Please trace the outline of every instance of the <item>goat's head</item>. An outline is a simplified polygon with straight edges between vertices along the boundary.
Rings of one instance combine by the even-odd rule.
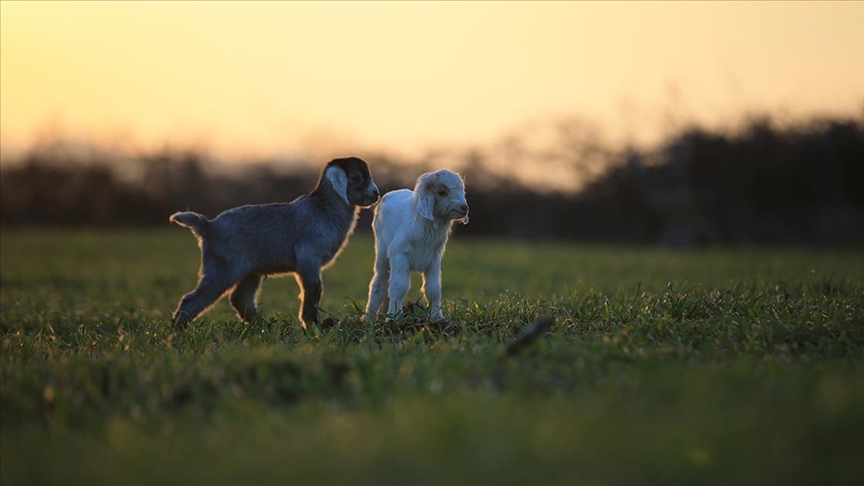
[[[461,177],[456,173],[446,169],[421,175],[417,182],[414,192],[417,203],[417,209],[421,216],[429,220],[441,219],[454,220],[460,220],[463,224],[467,224],[469,220],[468,214],[469,208],[466,200],[464,183]]]
[[[380,194],[378,188],[372,179],[367,163],[362,159],[355,157],[347,157],[331,160],[324,170],[322,178],[327,180],[338,195],[348,204],[363,207],[371,206],[378,201]]]

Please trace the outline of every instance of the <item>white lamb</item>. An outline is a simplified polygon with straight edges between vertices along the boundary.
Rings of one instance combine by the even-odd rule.
[[[380,204],[376,207],[373,222],[376,252],[374,275],[370,284],[369,297],[365,313],[365,318],[374,318],[378,316],[385,298],[389,296],[388,315],[395,316],[401,312],[404,299],[410,288],[410,273],[414,271],[423,273],[423,292],[429,305],[430,314],[435,318],[442,318],[441,303],[441,263],[448,237],[454,220],[467,224],[469,208],[466,200],[463,181],[459,175],[449,170],[444,169],[433,173],[426,173],[419,177],[413,191],[406,189],[392,191],[383,196]]]

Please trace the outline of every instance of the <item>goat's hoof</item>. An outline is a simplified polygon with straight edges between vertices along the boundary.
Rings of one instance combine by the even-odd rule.
[[[320,322],[319,327],[322,330],[328,330],[337,326],[338,325],[338,321],[332,318],[327,317],[329,318],[327,318]]]

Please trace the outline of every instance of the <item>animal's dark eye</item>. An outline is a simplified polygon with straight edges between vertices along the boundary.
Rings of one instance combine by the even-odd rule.
[[[441,189],[436,193],[441,196],[445,196],[447,193],[446,189]]]
[[[361,177],[358,175],[353,175],[350,177],[350,181],[352,185],[355,185],[361,182]]]

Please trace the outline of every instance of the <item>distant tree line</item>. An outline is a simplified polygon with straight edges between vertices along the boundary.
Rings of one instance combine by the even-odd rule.
[[[659,243],[683,246],[744,243],[828,245],[864,243],[864,126],[859,119],[813,120],[793,126],[777,126],[769,117],[751,121],[732,134],[692,127],[681,131],[654,150],[609,148],[596,139],[565,130],[552,149],[576,171],[585,171],[586,166],[603,169],[577,192],[543,191],[493,167],[493,159],[537,165],[537,170],[544,170],[543,158],[517,150],[502,154],[499,149],[473,149],[447,156],[467,179],[472,223],[457,230],[463,235],[579,240],[588,242]],[[216,170],[214,163],[198,152],[168,151],[136,156],[120,165],[111,154],[96,151],[72,156],[55,147],[36,146],[17,162],[0,165],[0,223],[4,226],[166,226],[169,213],[190,208],[210,216],[237,205],[289,200],[308,191],[317,179],[319,167],[313,164],[284,164],[264,162]],[[385,154],[358,154],[370,162],[374,177],[383,190],[412,186],[418,174],[441,165],[435,155],[414,161],[396,160]],[[367,231],[371,216],[367,210],[357,231]]]

